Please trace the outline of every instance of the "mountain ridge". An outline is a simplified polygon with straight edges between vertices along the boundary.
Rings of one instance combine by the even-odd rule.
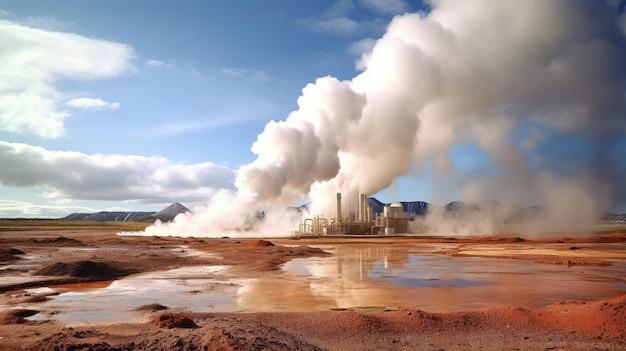
[[[190,210],[178,202],[176,202],[157,212],[133,211],[102,211],[91,213],[73,213],[59,219],[70,220],[85,220],[102,221],[125,222],[152,222],[159,220],[162,222],[171,222],[178,214],[183,213],[190,212]]]

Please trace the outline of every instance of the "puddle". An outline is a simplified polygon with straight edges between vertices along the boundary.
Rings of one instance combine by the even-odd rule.
[[[134,311],[139,306],[157,303],[171,308],[199,312],[319,311],[338,309],[383,309],[416,308],[428,311],[448,311],[472,309],[494,306],[539,307],[567,299],[590,300],[614,297],[626,293],[626,264],[621,263],[607,267],[571,267],[541,264],[520,260],[498,259],[483,257],[449,257],[431,254],[440,249],[439,244],[416,247],[353,246],[323,247],[334,253],[332,257],[295,259],[283,265],[280,271],[266,272],[256,279],[229,279],[223,274],[228,268],[224,266],[186,267],[165,271],[136,275],[113,281],[49,287],[60,294],[39,305],[44,312],[32,318],[59,320],[69,325],[134,321],[144,322],[150,314]]]
[[[41,313],[33,317],[39,320],[46,319],[54,319],[70,325],[95,323],[144,322],[146,315],[135,310],[139,307],[148,304],[160,304],[172,309],[182,309],[197,312],[229,312],[238,310],[236,298],[239,285],[232,281],[222,281],[215,276],[227,268],[223,266],[204,266],[202,267],[186,267],[159,272],[136,275],[114,281],[60,285],[47,288],[59,292],[58,296],[51,296],[51,300],[40,305],[47,313]]]
[[[588,300],[614,297],[626,292],[626,265],[622,264],[606,267],[570,267],[540,264],[526,261],[475,257],[449,257],[411,253],[407,250],[389,250],[376,247],[352,249],[342,248],[337,251],[335,257],[291,260],[282,267],[289,276],[297,276],[307,281],[312,297],[310,301],[325,301],[318,307],[323,308],[334,303],[334,308],[363,308],[373,306],[389,308],[418,308],[430,311],[441,311],[478,308],[494,306],[540,307],[566,299]],[[309,309],[318,309],[313,305]]]

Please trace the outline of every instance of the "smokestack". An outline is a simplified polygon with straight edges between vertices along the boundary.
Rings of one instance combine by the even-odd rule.
[[[359,222],[365,222],[367,217],[367,210],[366,208],[367,198],[366,194],[360,194],[359,197]]]
[[[342,194],[343,193],[339,192],[336,194],[337,204],[336,202],[337,212],[337,223],[342,223]]]

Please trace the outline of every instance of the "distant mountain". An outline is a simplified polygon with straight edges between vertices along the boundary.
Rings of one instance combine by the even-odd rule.
[[[164,222],[172,221],[176,215],[191,211],[179,203],[175,203],[158,212],[140,212],[136,211],[122,212],[112,212],[104,211],[93,213],[74,213],[60,219],[71,220],[82,220],[105,221],[128,222],[152,222],[158,219]]]
[[[143,221],[148,217],[154,214],[156,212],[114,212],[100,211],[102,212],[90,213],[74,213],[62,218],[68,220],[81,220],[104,221],[131,222],[139,222]]]
[[[626,214],[614,214],[610,212],[606,211],[604,211],[601,218],[604,222],[625,223],[626,223]]]
[[[149,216],[141,221],[154,221],[158,219],[163,222],[167,222],[171,221],[179,214],[183,213],[190,212],[190,210],[181,204],[177,202],[169,206],[164,209]]]
[[[402,206],[404,211],[410,213],[411,215],[424,216],[427,212],[430,205],[429,203],[422,201],[403,201],[399,202]],[[372,209],[373,213],[380,214],[384,212],[384,207],[391,204],[390,203],[386,204],[373,197],[368,197],[368,204]]]

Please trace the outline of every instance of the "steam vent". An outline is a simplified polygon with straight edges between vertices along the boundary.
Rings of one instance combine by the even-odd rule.
[[[318,215],[302,220],[297,231],[292,232],[295,236],[310,235],[393,235],[397,233],[409,233],[409,213],[405,212],[401,204],[397,203],[393,203],[384,207],[383,213],[373,213],[372,207],[368,203],[367,195],[363,194],[359,194],[357,212],[348,211],[348,213],[344,212],[342,206],[342,194],[337,192],[336,211],[332,216],[330,222],[322,216]]]

